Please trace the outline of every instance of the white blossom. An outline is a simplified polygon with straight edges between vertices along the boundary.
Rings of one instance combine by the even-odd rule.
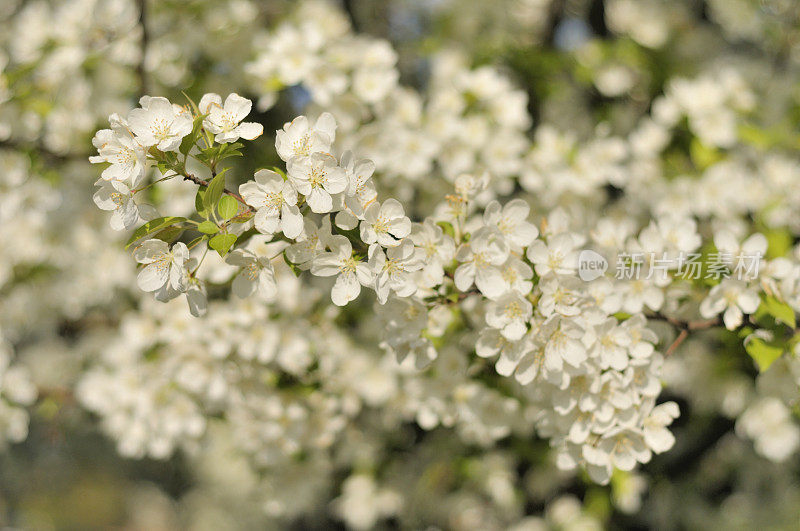
[[[144,264],[144,268],[139,272],[137,280],[141,290],[151,292],[167,287],[182,293],[187,288],[184,268],[184,264],[189,257],[186,245],[181,242],[176,243],[171,249],[166,242],[156,239],[148,239],[141,243],[134,251],[134,257],[139,264]]]
[[[261,169],[255,173],[255,180],[240,185],[239,191],[246,203],[256,209],[254,221],[255,227],[258,231],[267,234],[272,234],[280,230],[288,238],[297,238],[303,229],[303,218],[297,206],[297,192],[289,181],[285,181],[280,175],[271,170]]]
[[[312,211],[316,213],[323,213],[330,212],[333,208],[333,201],[331,195],[343,192],[348,184],[345,170],[340,167],[334,157],[325,153],[314,153],[307,157],[290,159],[287,165],[288,177],[299,193],[303,194]]]
[[[335,234],[328,242],[331,251],[321,253],[314,258],[311,268],[312,274],[319,276],[336,276],[336,280],[331,292],[331,299],[337,306],[343,306],[358,297],[362,285],[370,285],[373,276],[366,262],[359,261],[353,256],[352,245],[346,237]]]
[[[226,256],[226,262],[241,269],[234,279],[232,285],[233,293],[241,298],[246,298],[257,292],[263,298],[269,300],[273,299],[277,292],[274,269],[268,257],[259,256],[252,252],[244,249],[236,249]]]
[[[411,231],[411,220],[405,216],[403,206],[396,199],[388,199],[382,203],[374,202],[367,207],[364,213],[364,219],[360,225],[361,239],[368,244],[377,243],[385,247],[392,247],[398,245]]]
[[[336,123],[331,113],[323,113],[311,127],[308,120],[305,116],[300,116],[291,122],[284,125],[283,130],[277,132],[276,147],[278,154],[287,163],[297,158],[302,158],[310,156],[316,153],[328,153],[332,143],[335,139]]]
[[[455,259],[463,263],[456,269],[454,277],[456,286],[460,291],[465,292],[474,284],[486,297],[495,297],[502,294],[504,284],[500,267],[504,264],[509,255],[509,248],[499,231],[487,227],[480,230],[473,235],[469,243],[459,248]]]
[[[727,278],[711,289],[708,295],[702,302],[700,306],[700,313],[705,318],[711,318],[723,313],[723,322],[728,330],[733,330],[742,324],[744,315],[754,313],[760,304],[760,300],[755,290],[748,287],[746,283],[735,279]]]
[[[143,97],[141,101],[141,107],[133,110],[129,113],[127,121],[136,141],[143,146],[147,147],[154,146],[159,150],[164,152],[173,151],[178,151],[183,137],[191,133],[193,125],[190,113],[183,109],[176,111],[175,106],[164,97]]]
[[[235,142],[240,138],[247,140],[253,140],[263,133],[263,126],[257,123],[241,121],[250,113],[252,102],[234,93],[227,96],[224,103],[218,94],[208,93],[203,96],[198,104],[200,112],[207,115],[203,121],[203,125],[214,137],[215,141],[221,143],[230,143]]]

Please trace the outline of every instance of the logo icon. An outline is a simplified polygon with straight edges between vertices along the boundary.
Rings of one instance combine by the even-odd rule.
[[[608,268],[608,262],[602,255],[592,250],[582,250],[579,255],[578,260],[578,276],[584,281],[589,282],[598,278],[604,274]]]

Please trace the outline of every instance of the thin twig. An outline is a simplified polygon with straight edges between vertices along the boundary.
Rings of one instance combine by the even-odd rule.
[[[674,326],[680,330],[679,334],[665,352],[663,356],[668,357],[676,351],[679,347],[688,337],[690,331],[705,330],[720,325],[721,321],[719,317],[711,319],[686,321],[667,316],[659,312],[646,317],[651,320],[660,320],[668,323]]]
[[[139,21],[142,31],[140,45],[140,51],[141,57],[137,69],[137,74],[140,86],[139,96],[145,96],[148,92],[148,82],[146,68],[146,56],[149,43],[149,35],[146,21],[147,19],[147,0],[138,0],[138,4],[140,12]]]
[[[680,329],[683,329],[691,331],[696,330],[703,330],[717,326],[722,323],[719,317],[710,319],[686,321],[667,316],[659,312],[655,313],[656,314],[647,315],[647,318],[651,320],[658,320],[666,322]]]
[[[687,338],[689,334],[688,329],[683,328],[679,334],[670,346],[666,349],[664,356],[669,357]]]

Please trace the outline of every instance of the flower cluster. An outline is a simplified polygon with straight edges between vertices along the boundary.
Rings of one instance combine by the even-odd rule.
[[[625,308],[634,314],[622,323],[612,316],[623,309],[622,299],[606,300],[611,282],[581,284],[577,277],[577,250],[586,238],[569,230],[558,212],[551,217],[541,238],[537,227],[528,221],[530,207],[522,200],[488,202],[479,217],[474,214],[476,199],[487,189],[487,179],[463,174],[455,180],[453,193],[434,209],[441,214],[412,224],[399,201],[390,198],[380,202],[371,178],[376,165],[346,152],[338,157],[330,153],[338,128],[332,115],[325,113],[313,122],[303,115],[286,124],[276,135],[276,151],[286,164],[286,171],[261,169],[238,189],[245,213],[218,189],[218,202],[204,207],[203,222],[173,217],[143,225],[144,235],[179,224],[194,223],[201,234],[190,246],[205,242],[237,270],[231,288],[241,298],[257,293],[271,301],[277,292],[273,260],[282,254],[290,265],[318,277],[334,277],[330,300],[340,307],[356,299],[364,286],[375,292],[385,326],[383,344],[401,363],[410,358],[421,369],[438,357],[431,338],[431,316],[440,313],[440,328],[456,321],[451,307],[478,304],[471,312],[483,313],[486,325],[479,328],[475,350],[479,357],[499,356],[496,371],[534,389],[530,402],[538,404],[537,429],[559,448],[559,465],[569,469],[583,464],[597,481],[607,482],[615,468],[627,470],[672,446],[673,439],[666,427],[678,413],[675,404],[658,406],[660,356],[654,352],[655,336],[647,329],[642,304],[634,308],[630,298]],[[187,161],[193,157],[213,170],[225,147],[209,140],[221,130],[205,109],[220,97],[205,95],[195,115],[160,98],[143,98],[141,107],[129,115],[131,135],[122,137],[140,146],[140,168],[150,159],[168,168],[163,178],[182,174],[191,181]],[[194,314],[206,309],[205,289],[197,274],[200,264],[181,240],[171,245],[159,238],[149,238],[137,245],[133,255],[143,267],[137,280],[142,291],[155,291],[157,300],[168,300],[185,291]],[[469,387],[461,389],[483,411],[506,410],[506,417],[519,409],[519,405]],[[231,248],[244,233],[231,224],[250,226],[273,242],[260,246],[265,255],[250,248]],[[414,415],[429,430],[454,414],[427,409],[425,398]],[[650,247],[670,248],[660,236],[672,229],[654,225],[643,239]],[[477,439],[489,442],[508,433],[509,425],[498,424]],[[232,106],[226,131],[237,131],[245,114]],[[204,186],[203,205],[215,186],[224,188],[224,171]],[[126,128],[102,131],[97,138],[126,134]],[[207,145],[183,144],[190,133]],[[246,109],[235,93],[225,100]],[[231,241],[221,248],[213,241],[231,236]],[[470,430],[475,430],[481,415],[475,413]],[[112,169],[125,163],[109,157]],[[696,245],[689,236],[689,250]]]

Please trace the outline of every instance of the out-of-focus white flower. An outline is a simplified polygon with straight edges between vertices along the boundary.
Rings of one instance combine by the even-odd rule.
[[[748,407],[736,422],[736,432],[745,435],[755,440],[755,448],[758,453],[775,462],[782,462],[788,459],[800,446],[800,427],[793,421],[791,412],[780,399],[773,397],[762,397]]]
[[[761,303],[758,294],[744,282],[736,279],[726,278],[719,284],[713,287],[706,298],[702,302],[700,306],[700,313],[705,318],[711,318],[724,312],[723,321],[727,329],[732,330],[742,324],[744,314],[753,314]]]

